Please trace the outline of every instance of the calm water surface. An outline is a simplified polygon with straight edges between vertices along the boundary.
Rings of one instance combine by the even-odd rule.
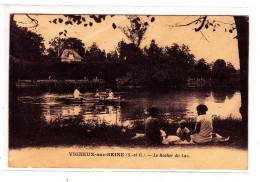
[[[58,118],[67,118],[81,116],[86,123],[90,119],[94,118],[110,124],[126,124],[133,120],[143,120],[148,116],[144,113],[148,107],[154,106],[159,108],[161,113],[168,117],[170,119],[176,119],[176,115],[181,115],[187,118],[196,118],[196,106],[199,104],[206,104],[209,108],[208,113],[211,115],[215,115],[224,118],[231,116],[234,118],[241,118],[239,111],[241,104],[241,95],[239,91],[233,90],[213,90],[209,91],[187,90],[177,90],[172,92],[162,93],[136,92],[116,92],[114,96],[120,96],[125,99],[126,103],[115,103],[105,104],[103,103],[71,102],[66,99],[71,98],[73,94],[58,94],[46,92],[36,96],[26,95],[22,95],[18,96],[18,105],[20,114],[29,117],[34,117],[35,119],[42,118],[48,122]],[[89,98],[93,97],[93,93],[84,93]]]

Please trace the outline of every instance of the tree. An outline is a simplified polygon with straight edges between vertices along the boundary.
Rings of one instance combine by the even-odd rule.
[[[240,85],[241,97],[242,105],[240,111],[242,115],[242,118],[244,126],[243,125],[244,130],[242,134],[247,140],[248,134],[248,65],[249,45],[249,20],[248,16],[234,16],[236,26],[237,30],[237,35],[239,52],[240,66]]]
[[[196,60],[193,67],[195,68],[190,72],[189,76],[193,78],[203,78],[208,80],[212,77],[211,70],[211,65],[207,63],[205,59],[201,58],[203,59],[201,59],[197,61]]]
[[[226,63],[223,59],[220,59],[216,60],[213,64],[212,71],[216,73],[222,73],[226,72]]]
[[[56,57],[60,57],[62,53],[65,49],[72,49],[76,51],[81,57],[84,57],[85,55],[85,44],[80,39],[71,37],[69,38],[64,38],[56,37],[49,42],[50,46],[50,48],[48,50],[49,55],[52,56]]]
[[[149,23],[147,22],[143,22],[138,16],[134,15],[128,15],[130,16],[126,16],[130,23],[130,27],[129,25],[127,25],[123,27],[119,26],[119,28],[130,41],[133,45],[134,44],[138,49],[143,39],[149,25]]]
[[[236,73],[236,69],[234,67],[232,63],[228,62],[226,67],[226,71],[229,73]]]
[[[189,47],[185,45],[179,46],[179,45],[175,43],[170,47],[166,46],[165,51],[165,61],[168,65],[168,71],[172,81],[173,86],[174,85],[180,85],[184,83],[185,83],[186,79],[189,75],[190,71],[192,71],[194,64],[194,55],[190,53]]]
[[[17,26],[16,22],[13,19],[13,15],[11,15],[10,26],[10,55],[23,60],[32,61],[40,61],[42,60],[45,49],[45,47],[43,43],[44,40],[41,35],[39,35],[31,31],[26,28]]]
[[[148,49],[147,47],[144,48],[144,52],[147,56],[151,63],[153,63],[157,62],[162,58],[163,54],[163,49],[159,47],[156,43],[154,39],[153,39],[150,44]]]
[[[122,41],[119,42],[117,48],[116,48],[119,54],[119,57],[120,61],[127,63],[141,64],[144,63],[144,57],[143,53],[141,49],[137,47],[136,46],[134,43],[127,43],[122,40]]]
[[[172,43],[174,44],[170,47],[166,46],[165,51],[165,57],[167,57],[169,63],[172,65],[178,66],[184,69],[190,69],[192,65],[193,66],[195,61],[194,60],[194,55],[190,53],[189,47],[185,45],[179,46],[178,44]]]
[[[95,42],[88,48],[88,50],[86,52],[85,57],[85,61],[105,61],[106,59],[106,54],[104,50],[102,52],[99,48]]]
[[[195,70],[204,71],[210,71],[210,67],[209,64],[207,64],[206,60],[202,58],[203,59],[198,60],[198,61],[195,66]]]
[[[54,58],[58,58],[61,54],[64,49],[64,44],[65,40],[64,38],[57,37],[53,38],[50,42],[49,41],[50,47],[47,51],[48,51],[50,57]]]
[[[226,85],[228,80],[229,80],[229,73],[228,75],[226,67],[226,63],[223,59],[219,59],[217,60],[213,63],[212,70],[212,77],[215,82],[215,83],[217,86]]]
[[[112,51],[108,53],[107,56],[107,60],[110,61],[114,61],[112,62],[119,61],[119,60],[118,56],[119,58],[117,51]]]

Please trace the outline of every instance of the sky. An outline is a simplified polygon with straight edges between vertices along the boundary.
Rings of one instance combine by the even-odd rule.
[[[156,16],[139,16],[141,20],[149,22],[149,25],[142,42],[140,46],[142,48],[149,45],[153,38],[159,46],[171,46],[174,42],[180,45],[184,44],[189,46],[191,53],[195,55],[196,60],[203,58],[210,64],[218,59],[223,59],[227,62],[231,62],[237,70],[240,66],[239,65],[238,44],[237,39],[233,38],[238,34],[235,29],[231,34],[228,30],[234,26],[234,20],[233,16],[208,16],[207,20],[218,22],[219,26],[216,27],[214,32],[212,27],[208,28],[209,29],[204,28],[199,32],[195,32],[194,28],[198,28],[200,24],[194,24],[187,26],[180,26],[191,22],[197,19],[199,16]],[[74,24],[72,25],[65,25],[64,22],[55,24],[49,22],[57,18],[61,18],[65,21],[69,19],[61,15],[31,15],[29,16],[37,20],[39,25],[35,28],[30,28],[30,30],[42,35],[46,48],[49,48],[49,41],[55,37],[59,37],[59,32],[63,32],[67,29],[67,37],[75,37],[82,40],[86,48],[90,47],[95,41],[99,48],[107,52],[114,51],[119,41],[123,40],[127,42],[129,41],[119,28],[113,29],[111,24],[114,23],[118,26],[124,27],[129,24],[129,21],[125,15],[106,16],[106,20],[96,24],[93,19],[90,19],[88,15],[84,15],[87,23],[93,22],[93,26],[84,27],[83,23],[79,25]],[[21,14],[15,15],[14,19],[17,21],[19,26],[31,27],[32,25],[31,20],[26,15]],[[155,22],[151,22],[151,17],[155,18]],[[63,34],[60,38],[65,38]]]

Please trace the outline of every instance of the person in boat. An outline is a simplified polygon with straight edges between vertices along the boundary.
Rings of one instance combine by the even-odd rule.
[[[98,89],[96,89],[95,98],[100,98],[100,95]]]
[[[195,143],[203,143],[210,142],[212,141],[212,137],[213,127],[211,116],[205,113],[209,110],[208,109],[206,105],[198,105],[197,108],[196,107],[198,115],[195,127],[196,128],[189,133],[191,140]]]
[[[112,90],[108,90],[108,97],[105,99],[114,99],[114,92],[113,94]]]
[[[151,107],[147,109],[147,113],[148,112],[150,116],[145,120],[145,134],[146,142],[149,144],[161,144],[162,140],[162,138],[160,130],[160,123],[158,118],[159,112],[157,108],[155,107]]]
[[[73,94],[74,98],[81,98],[82,94],[78,89],[79,88],[75,89]]]
[[[110,97],[109,96],[109,89],[106,89],[105,99],[106,98]]]

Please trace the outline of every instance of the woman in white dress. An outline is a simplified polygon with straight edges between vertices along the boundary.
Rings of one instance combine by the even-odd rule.
[[[195,143],[203,143],[210,142],[212,141],[212,137],[213,127],[211,116],[206,114],[206,113],[208,110],[207,106],[205,105],[198,105],[197,107],[197,111],[198,115],[195,127],[196,128],[189,133],[190,135],[191,140]]]

